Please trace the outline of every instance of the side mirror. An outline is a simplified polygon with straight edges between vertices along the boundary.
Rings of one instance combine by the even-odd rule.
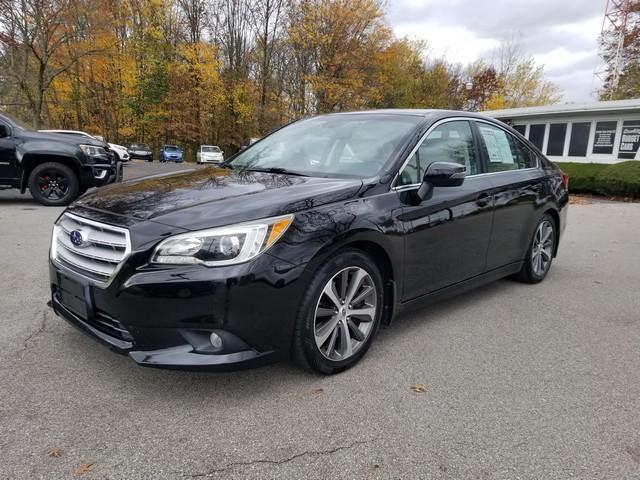
[[[10,131],[8,127],[6,125],[0,124],[0,138],[5,138],[10,136]]]
[[[434,187],[450,187],[459,186],[463,184],[465,177],[465,166],[457,163],[447,162],[435,162],[430,164],[426,171],[421,185],[416,193],[416,195],[420,201],[431,198]]]

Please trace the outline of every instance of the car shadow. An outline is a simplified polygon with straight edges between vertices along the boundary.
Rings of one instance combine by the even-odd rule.
[[[442,321],[450,321],[450,314],[461,311],[467,308],[510,289],[515,288],[522,284],[508,278],[504,278],[472,289],[466,292],[460,293],[428,305],[412,307],[398,314],[389,325],[382,326],[377,340],[384,341],[389,338],[391,342],[394,337],[403,335],[412,328],[416,328],[418,323],[421,324]]]
[[[100,371],[103,380],[119,388],[132,389],[143,395],[168,396],[174,400],[178,399],[182,402],[201,402],[197,398],[215,399],[227,402],[230,397],[240,403],[266,395],[289,395],[293,392],[303,395],[319,385],[330,386],[333,382],[344,383],[380,366],[374,362],[385,361],[375,354],[376,346],[403,340],[411,330],[416,330],[426,323],[449,321],[456,311],[462,311],[476,303],[501,294],[513,288],[518,288],[518,283],[508,279],[503,279],[426,307],[413,309],[395,318],[392,324],[382,328],[368,355],[355,367],[341,374],[327,377],[303,370],[291,362],[284,362],[255,368],[231,371],[196,371],[159,369],[138,366],[130,357],[115,354],[104,347],[98,347],[95,341],[67,324],[66,328],[76,334],[65,335],[64,342],[69,344],[65,348],[85,359],[85,367],[94,371]]]

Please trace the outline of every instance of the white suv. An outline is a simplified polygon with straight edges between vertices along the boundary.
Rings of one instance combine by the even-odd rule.
[[[197,153],[197,164],[212,163],[222,163],[224,160],[224,153],[218,146],[206,145],[201,145]]]

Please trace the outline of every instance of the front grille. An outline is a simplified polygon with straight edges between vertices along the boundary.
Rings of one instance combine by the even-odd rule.
[[[130,252],[130,243],[128,230],[80,217],[66,212],[54,227],[54,233],[52,241],[52,255],[55,261],[80,274],[92,280],[99,286],[105,286],[109,284]],[[72,231],[76,238],[81,237],[81,244],[77,245],[72,240]]]

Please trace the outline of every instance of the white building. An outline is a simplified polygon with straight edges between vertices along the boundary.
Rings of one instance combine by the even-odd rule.
[[[487,111],[483,113],[511,125],[537,146],[553,161],[572,162],[614,163],[631,159],[640,160],[640,99],[569,104]]]

